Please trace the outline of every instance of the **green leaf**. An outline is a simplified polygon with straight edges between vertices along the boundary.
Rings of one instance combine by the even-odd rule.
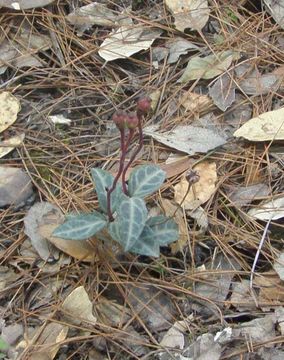
[[[9,348],[9,344],[0,336],[0,351],[4,351],[8,349]]]
[[[159,243],[155,240],[154,232],[153,231],[149,226],[145,225],[141,235],[134,245],[129,249],[129,251],[136,254],[155,257],[159,257],[160,253]]]
[[[157,243],[161,246],[164,246],[169,244],[179,239],[179,230],[178,226],[174,220],[161,215],[153,217],[152,217],[147,220],[146,225],[150,227],[153,232],[153,237]]]
[[[104,170],[99,168],[92,168],[91,173],[95,187],[95,191],[96,191],[100,207],[106,214],[107,212],[107,189],[110,189],[113,183],[114,179],[114,178],[111,174]],[[116,209],[116,205],[119,203],[118,200],[119,195],[122,191],[121,186],[122,185],[118,183],[115,189],[111,194],[111,210],[113,213]]]
[[[133,196],[142,198],[151,194],[160,188],[164,181],[166,177],[166,173],[157,166],[153,165],[144,165],[138,167],[132,171],[128,183],[128,189],[130,196]]]
[[[118,218],[115,220],[118,222],[119,232],[119,240],[118,240],[123,247],[125,251],[127,251],[132,247],[133,247],[137,240],[140,236],[142,232],[146,222],[147,218],[147,209],[145,204],[143,200],[139,198],[133,197],[132,198],[128,198],[122,201],[120,206],[118,210]]]
[[[114,240],[121,244],[121,241],[119,231],[119,225],[118,220],[114,220],[116,221],[111,222],[108,227],[108,231],[113,240]]]
[[[69,240],[84,240],[94,235],[105,227],[107,223],[105,217],[101,214],[96,211],[90,214],[80,214],[76,216],[69,217],[63,224],[56,228],[54,232],[53,231],[53,236]]]

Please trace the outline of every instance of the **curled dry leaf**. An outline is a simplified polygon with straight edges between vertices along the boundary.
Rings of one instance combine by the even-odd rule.
[[[191,28],[193,30],[201,30],[206,24],[209,18],[210,11],[208,7],[208,0],[185,0],[181,1],[177,0],[165,0],[165,4],[170,11],[173,15],[175,19],[175,25],[177,30],[183,31],[187,28]]]
[[[61,114],[57,114],[59,115],[54,115],[48,116],[48,119],[54,124],[71,125],[72,120],[71,120],[67,118],[63,115]]]
[[[110,36],[106,38],[100,46],[98,53],[103,59],[107,61],[111,61],[122,58],[127,58],[136,53],[142,50],[147,50],[151,46],[155,39],[159,37],[162,32],[158,29],[150,29],[139,26],[133,26],[123,26],[110,34]]]
[[[6,155],[12,151],[16,147],[21,145],[22,144],[25,137],[25,134],[23,133],[19,135],[16,135],[8,139],[1,142],[0,143],[0,158],[4,157]]]
[[[0,133],[7,129],[10,126],[16,121],[18,112],[20,111],[20,103],[18,99],[13,95],[9,92],[3,91],[0,95]]]
[[[284,140],[284,107],[279,109],[267,112],[249,120],[234,133],[234,137],[243,137],[248,140],[253,141],[259,141]]]
[[[68,320],[74,325],[78,325],[82,322],[86,322],[94,325],[97,321],[96,317],[93,314],[92,307],[92,303],[89,298],[87,293],[83,286],[80,286],[73,290],[67,297],[62,304],[61,309]]]
[[[187,210],[191,210],[195,209],[202,204],[208,201],[214,193],[216,189],[217,176],[216,167],[216,163],[212,162],[204,161],[194,166],[193,170],[196,171],[199,176],[199,181],[192,185],[188,192],[188,182],[184,175],[180,182],[173,187],[175,192],[174,197],[175,201]]]

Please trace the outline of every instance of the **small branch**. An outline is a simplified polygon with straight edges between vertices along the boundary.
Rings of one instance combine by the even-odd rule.
[[[121,153],[119,165],[119,168],[116,176],[114,179],[112,186],[107,191],[107,212],[109,220],[109,221],[113,221],[114,220],[111,209],[111,194],[115,189],[118,181],[123,171],[127,148],[126,147],[127,143],[125,143],[125,130],[123,127],[120,131],[120,135],[121,145],[120,144]]]

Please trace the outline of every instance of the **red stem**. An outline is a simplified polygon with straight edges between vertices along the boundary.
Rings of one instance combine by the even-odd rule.
[[[123,171],[124,164],[126,155],[128,139],[126,143],[125,142],[125,130],[124,128],[120,130],[120,134],[121,146],[120,144],[121,153],[119,165],[119,168],[116,176],[114,179],[112,186],[107,191],[107,212],[109,220],[110,221],[114,221],[114,220],[111,209],[111,194],[115,189],[118,181]]]

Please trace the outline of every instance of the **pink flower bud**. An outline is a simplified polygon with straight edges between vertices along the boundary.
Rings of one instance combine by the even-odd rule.
[[[126,121],[126,126],[130,129],[134,129],[138,126],[139,120],[136,114],[136,113],[133,112],[129,114]]]
[[[148,113],[150,111],[151,107],[151,101],[152,101],[150,97],[146,96],[141,98],[137,101],[137,109],[143,113],[144,114]]]
[[[126,112],[122,111],[118,111],[114,113],[112,117],[113,122],[114,122],[119,130],[123,130],[126,126],[126,122],[128,118],[128,116]]]

